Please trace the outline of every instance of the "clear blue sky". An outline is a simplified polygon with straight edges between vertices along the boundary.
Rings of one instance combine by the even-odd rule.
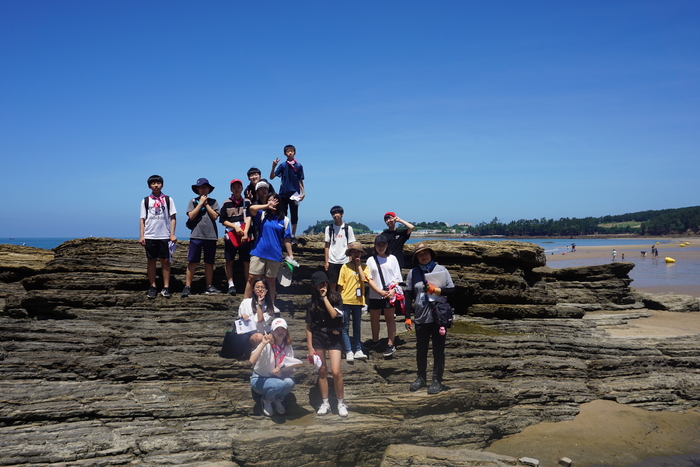
[[[0,237],[45,236],[138,236],[138,205],[149,192],[146,179],[159,173],[180,211],[178,237],[188,237],[183,215],[195,179],[206,176],[216,188],[212,196],[223,202],[231,179],[244,178],[248,167],[259,166],[265,175],[285,144],[294,144],[305,168],[308,197],[300,207],[299,230],[329,217],[330,206],[343,205],[347,218],[381,229],[383,212],[393,210],[405,220],[461,222],[595,216],[698,205],[697,187],[700,180],[700,1],[441,1],[347,2],[325,1],[68,1],[0,0],[0,146],[3,210]]]

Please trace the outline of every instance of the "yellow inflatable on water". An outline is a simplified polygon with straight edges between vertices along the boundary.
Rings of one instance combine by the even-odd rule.
[[[675,259],[669,257],[665,257],[665,262],[668,263],[675,263]]]

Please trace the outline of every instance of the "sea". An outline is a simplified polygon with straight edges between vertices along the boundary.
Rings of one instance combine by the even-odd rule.
[[[682,249],[676,239],[672,241],[667,238],[654,238],[636,239],[618,238],[584,239],[568,239],[534,238],[535,239],[518,240],[536,244],[542,247],[547,255],[560,255],[568,252],[573,242],[578,249],[589,246],[596,246],[607,247],[644,244],[649,246],[648,253],[652,244],[658,244],[662,255],[658,258],[651,258],[649,253],[645,259],[636,254],[629,254],[625,261],[635,263],[635,268],[630,272],[630,276],[634,281],[632,285],[636,287],[696,286],[700,280],[700,261],[686,260],[668,264],[664,260],[664,256],[673,256],[674,252],[683,251],[691,251],[700,249],[700,240]],[[15,238],[0,238],[0,244],[22,245],[46,249],[52,249],[74,237],[17,237]],[[560,260],[552,264],[553,267],[560,268],[603,264],[610,261],[605,258],[576,258],[574,253],[572,259]],[[413,236],[407,243],[415,243],[427,240],[472,241],[485,240],[496,241],[513,240],[505,238],[486,238],[464,237],[457,238],[417,237]],[[117,237],[119,238],[136,240],[136,237]]]

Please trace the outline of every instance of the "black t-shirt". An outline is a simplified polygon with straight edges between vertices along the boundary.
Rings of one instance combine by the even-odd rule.
[[[400,229],[392,230],[386,229],[381,233],[388,237],[389,241],[387,251],[396,257],[401,268],[404,268],[404,263],[403,246],[410,237],[410,234],[407,229]]]
[[[327,310],[323,307],[321,312],[312,312],[312,299],[307,300],[307,310],[305,322],[312,324],[312,329],[319,328],[340,329],[343,325],[343,318],[340,314],[335,318],[331,318]],[[342,310],[342,301],[334,307]]]

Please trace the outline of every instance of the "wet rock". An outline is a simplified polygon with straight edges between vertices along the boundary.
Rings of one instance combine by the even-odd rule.
[[[612,340],[604,329],[625,323],[625,316],[640,317],[642,313],[624,311],[624,296],[630,293],[621,269],[595,269],[589,281],[582,272],[562,274],[543,269],[539,246],[514,242],[431,242],[458,285],[457,320],[447,334],[445,392],[435,395],[407,390],[415,375],[415,333],[405,332],[400,318],[395,358],[387,359],[372,351],[367,362],[341,363],[350,417],[314,415],[321,401],[314,368],[306,364],[295,373],[297,386],[285,401],[287,416],[266,418],[249,390],[250,364],[218,357],[225,330],[230,329],[242,296],[202,295],[203,271],[198,269],[194,296],[146,299],[145,254],[135,240],[90,239],[68,241],[55,249],[55,257],[31,275],[7,284],[0,322],[0,458],[5,464],[146,465],[254,465],[258,466],[337,465],[377,466],[383,461],[412,465],[400,448],[385,456],[388,446],[406,444],[455,451],[484,449],[494,440],[516,433],[532,424],[572,419],[583,402],[604,398],[652,410],[689,410],[700,402],[700,345],[695,338]],[[322,267],[322,239],[302,236],[294,255],[300,264],[291,287],[281,288],[278,304],[288,322],[296,356],[306,355],[305,308],[311,274]],[[597,319],[580,319],[585,309],[567,304],[561,291],[585,285],[585,306],[620,306],[615,315]],[[180,243],[172,266],[180,285],[185,266],[186,242]],[[223,252],[219,251],[214,285],[223,286]],[[371,336],[367,316],[362,319],[362,340]],[[439,464],[443,454],[419,454]],[[235,275],[240,281],[242,265],[235,263]],[[335,396],[331,388],[331,404],[335,412]],[[369,248],[371,235],[362,240]]]
[[[656,294],[651,294],[645,293],[641,295],[645,307],[654,310],[662,310],[676,312],[695,312],[700,311],[700,298],[692,296],[672,293]]]

